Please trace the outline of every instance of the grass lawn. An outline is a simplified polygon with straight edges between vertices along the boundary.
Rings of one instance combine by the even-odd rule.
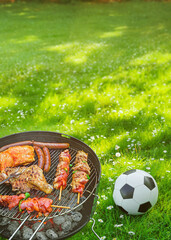
[[[131,1],[122,3],[100,4],[81,3],[71,4],[56,4],[20,3],[0,5],[0,137],[19,132],[36,130],[55,131],[71,135],[85,142],[95,151],[99,158],[102,166],[102,175],[99,190],[99,200],[93,217],[96,221],[95,230],[99,236],[108,239],[126,240],[130,239],[145,240],[171,239],[170,218],[171,207],[169,192],[171,188],[170,165],[170,118],[169,114],[171,67],[171,16],[170,18],[171,4],[167,2],[157,2]],[[157,182],[159,189],[159,196],[158,201],[154,208],[145,215],[136,217],[124,215],[114,204],[112,195],[116,178],[124,171],[136,168],[150,172]],[[92,222],[90,222],[78,233],[69,239],[80,240],[97,239],[91,230]],[[117,151],[122,155],[116,158]],[[120,150],[115,150],[117,144]]]

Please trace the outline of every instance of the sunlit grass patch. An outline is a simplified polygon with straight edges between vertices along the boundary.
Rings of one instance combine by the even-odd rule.
[[[150,64],[152,63],[157,64],[164,64],[170,61],[171,61],[171,54],[167,53],[155,52],[151,52],[139,58],[135,59],[132,61],[131,62],[132,65],[136,65],[137,67],[137,65]]]

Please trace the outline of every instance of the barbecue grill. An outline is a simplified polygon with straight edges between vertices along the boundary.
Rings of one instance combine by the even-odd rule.
[[[40,131],[33,131],[27,132],[19,133],[7,136],[0,139],[0,147],[16,142],[28,140],[32,140],[42,142],[55,142],[59,143],[66,142],[70,144],[69,151],[71,155],[71,164],[75,161],[75,157],[78,150],[82,150],[88,154],[88,163],[91,169],[90,178],[83,192],[83,196],[80,200],[80,204],[77,204],[77,193],[72,193],[70,184],[72,180],[72,169],[68,177],[67,185],[66,189],[62,191],[62,197],[60,201],[58,200],[59,196],[59,190],[55,190],[50,194],[46,197],[53,199],[53,205],[58,205],[69,206],[70,209],[54,209],[48,216],[44,217],[38,217],[33,214],[23,213],[25,214],[19,212],[17,207],[10,210],[7,208],[0,208],[0,214],[1,218],[6,218],[10,221],[18,221],[19,225],[9,239],[15,239],[16,235],[18,239],[23,239],[18,236],[17,232],[25,226],[32,226],[35,222],[40,223],[35,230],[28,240],[35,239],[35,236],[40,229],[42,229],[43,223],[47,222],[52,223],[54,219],[59,218],[59,216],[64,216],[65,218],[79,212],[82,216],[81,220],[77,223],[75,228],[73,228],[68,231],[62,236],[57,235],[56,239],[64,239],[74,234],[82,229],[89,221],[94,212],[97,199],[98,184],[99,184],[101,173],[101,168],[100,163],[97,156],[91,148],[87,145],[81,141],[75,138],[68,135],[54,132]],[[46,179],[49,184],[53,184],[54,177],[56,172],[56,168],[58,163],[59,156],[63,149],[50,149],[51,161],[51,167],[49,173],[44,173]],[[0,194],[5,195],[10,195],[14,194],[11,190],[11,186],[3,184],[4,185],[0,185]],[[45,193],[35,190],[31,190],[30,194],[33,198],[33,196],[40,197],[45,196]],[[6,237],[4,233],[5,226],[1,231],[1,236]],[[32,164],[37,164],[38,160],[36,155],[35,157],[36,161]],[[51,228],[55,225],[50,225]]]

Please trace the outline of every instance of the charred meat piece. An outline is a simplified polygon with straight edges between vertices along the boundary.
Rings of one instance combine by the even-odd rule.
[[[90,174],[90,168],[88,164],[84,159],[83,161],[79,161],[72,169],[74,170],[72,171],[82,171],[88,174],[89,176]]]
[[[76,156],[75,163],[74,161],[75,165],[80,162],[85,162],[83,161],[87,162],[88,154],[83,151],[78,151]]]
[[[69,174],[69,166],[71,157],[69,153],[69,150],[67,149],[62,152],[61,153],[59,157],[59,163],[57,167],[55,178],[53,184],[54,188],[56,189],[60,189],[61,186],[63,190],[64,189],[65,189],[67,185],[67,178]]]
[[[80,196],[84,195],[83,194],[84,189],[86,184],[89,180],[90,176],[89,178],[90,172],[90,168],[87,162],[88,154],[83,151],[78,151],[76,157],[75,161],[75,165],[72,169],[74,170],[73,173],[71,187],[72,185],[72,192],[76,193],[80,193]]]
[[[30,192],[31,189],[34,189],[42,191],[48,194],[52,192],[53,188],[50,184],[48,184],[43,174],[43,170],[36,165],[32,165],[34,166],[24,167],[20,167],[20,170],[19,168],[18,172],[23,171],[19,176],[9,179],[5,184],[11,184],[12,186],[12,191],[17,191],[18,193],[23,192],[23,193],[28,192]],[[0,181],[1,181],[9,177],[12,173],[16,172],[17,168],[7,168],[1,173],[0,174]]]
[[[20,206],[21,210],[25,210],[29,213],[33,212],[34,211],[38,212],[38,214],[40,217],[43,213],[46,217],[52,210],[51,206],[53,202],[53,200],[52,199],[46,198],[38,198],[34,197],[36,198],[29,198],[26,200],[24,200],[22,201]]]
[[[25,195],[23,194],[18,195],[20,196],[14,195],[9,196],[11,195],[0,195],[0,206],[7,207],[11,210],[13,208],[19,205],[20,200],[24,199],[25,197]]]
[[[33,147],[28,145],[23,145],[25,146],[17,146],[8,148],[6,151],[0,152],[0,171],[6,170],[4,169],[7,167],[15,167],[21,165],[26,165],[35,161],[34,156],[34,149]]]

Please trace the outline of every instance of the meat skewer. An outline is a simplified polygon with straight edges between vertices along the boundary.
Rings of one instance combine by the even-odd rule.
[[[10,195],[12,196],[6,195],[0,195],[0,206],[7,207],[11,210],[13,208],[17,206],[19,206],[19,210],[22,211],[22,210],[26,210],[29,214],[35,211],[39,213],[38,214],[40,217],[43,213],[46,217],[51,211],[52,213],[52,207],[59,208],[64,208],[69,209],[71,208],[66,206],[62,206],[52,205],[53,201],[54,200],[47,198],[43,197],[39,198],[33,197],[35,198],[27,198],[26,200],[26,196],[30,196],[25,194],[20,194],[19,196],[15,195]]]
[[[67,184],[67,180],[69,173],[69,168],[71,156],[68,149],[65,149],[59,156],[59,164],[58,164],[55,176],[55,178],[53,183],[53,187],[60,190],[59,199],[60,201],[61,199],[62,190],[64,190],[66,188]]]
[[[90,172],[90,168],[87,162],[88,156],[88,154],[83,151],[78,151],[76,157],[74,164],[76,165],[72,168],[73,171],[71,187],[72,185],[72,192],[77,193],[78,193],[77,205],[78,203],[79,205],[80,197],[82,197],[85,186],[88,181],[89,181],[90,177],[89,178]]]

